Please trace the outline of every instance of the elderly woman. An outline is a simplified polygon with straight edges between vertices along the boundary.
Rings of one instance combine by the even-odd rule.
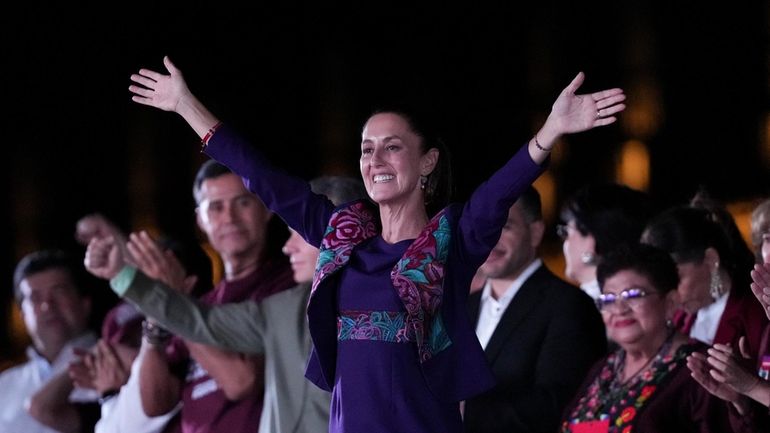
[[[598,267],[597,274],[602,293],[597,302],[610,337],[618,345],[618,349],[596,364],[573,401],[567,408],[561,432],[677,432],[684,431],[717,432],[752,431],[752,426],[747,418],[740,416],[738,409],[711,395],[692,379],[685,363],[688,354],[705,347],[667,326],[667,319],[676,307],[676,288],[679,282],[677,268],[667,253],[647,245],[638,245],[628,248],[621,248],[606,255]]]
[[[655,211],[650,198],[646,193],[618,184],[594,184],[582,188],[569,198],[563,206],[561,213],[562,224],[557,227],[558,234],[562,239],[566,267],[565,272],[567,277],[580,285],[581,289],[595,300],[601,294],[596,278],[596,269],[601,260],[602,255],[615,248],[637,243],[644,227]]]
[[[726,230],[724,224],[735,224],[732,220],[718,219],[710,210],[691,207],[677,207],[666,211],[650,222],[642,237],[642,241],[667,251],[677,264],[681,281],[677,289],[679,296],[680,310],[673,318],[674,325],[683,333],[708,344],[718,343],[737,347],[740,337],[746,337],[746,345],[752,359],[756,359],[762,334],[767,321],[762,309],[750,292],[750,272],[754,262],[753,254],[741,238],[732,238],[727,234],[738,230]]]
[[[311,244],[321,246],[308,307],[308,316],[313,348],[305,376],[321,388],[332,392],[330,430],[356,432],[404,431],[415,432],[458,432],[462,430],[459,402],[492,386],[493,380],[466,314],[466,301],[470,280],[498,239],[509,209],[520,193],[543,171],[541,166],[561,135],[612,123],[624,107],[622,90],[615,89],[584,95],[574,94],[585,78],[581,72],[558,97],[542,129],[511,160],[478,189],[464,206],[449,206],[433,216],[428,214],[426,203],[432,201],[431,193],[446,183],[439,175],[449,163],[435,140],[413,116],[392,110],[371,115],[362,130],[360,169],[367,192],[376,206],[362,200],[336,208],[324,197],[313,194],[306,183],[270,166],[257,150],[209,112],[188,89],[179,70],[166,58],[167,75],[143,69],[131,77],[134,101],[180,114],[203,140],[206,153],[242,176],[249,189]]]

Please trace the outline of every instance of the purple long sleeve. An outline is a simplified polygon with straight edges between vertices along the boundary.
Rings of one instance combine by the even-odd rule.
[[[226,125],[222,125],[210,139],[204,151],[209,156],[226,166],[243,179],[246,188],[260,198],[269,209],[281,217],[290,227],[298,232],[312,245],[320,245],[329,218],[334,208],[333,204],[325,197],[312,192],[307,182],[272,166],[262,154],[250,143]]]
[[[530,156],[525,144],[508,162],[477,188],[464,206],[458,223],[457,236],[455,247],[463,260],[472,263],[482,263],[499,239],[501,231],[507,220],[510,207],[514,204],[523,191],[537,179],[543,171],[547,164],[537,165]]]

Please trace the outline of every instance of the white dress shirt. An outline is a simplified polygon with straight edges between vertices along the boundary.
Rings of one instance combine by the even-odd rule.
[[[698,310],[696,319],[690,330],[690,337],[694,338],[710,345],[713,343],[722,315],[725,309],[729,293],[725,293],[721,297],[711,304]]]
[[[476,334],[483,348],[485,349],[501,318],[510,303],[523,284],[542,264],[541,259],[536,259],[517,277],[505,292],[498,300],[494,298],[490,281],[486,281],[481,297],[478,322],[476,328]]]
[[[601,288],[599,287],[598,280],[595,279],[590,282],[586,283],[580,285],[580,289],[590,296],[594,301],[598,299],[601,294]]]
[[[23,364],[11,368],[0,373],[0,433],[52,433],[57,432],[43,425],[28,414],[25,407],[30,397],[58,373],[65,371],[76,357],[73,353],[73,348],[89,348],[97,341],[94,334],[88,333],[69,342],[60,352],[54,362],[50,363],[31,347],[27,349],[28,361]],[[76,388],[70,395],[70,401],[77,402],[84,402],[95,401],[98,397],[95,391]]]

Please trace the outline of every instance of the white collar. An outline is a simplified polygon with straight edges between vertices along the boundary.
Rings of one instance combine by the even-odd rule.
[[[29,346],[26,352],[30,363],[36,366],[42,377],[47,377],[55,372],[62,371],[68,367],[70,362],[74,361],[76,357],[73,351],[74,348],[88,348],[94,345],[97,340],[96,335],[90,331],[87,332],[67,342],[61,349],[52,363],[42,356],[33,346]]]
[[[586,283],[580,284],[580,289],[582,290],[587,294],[594,300],[598,299],[601,294],[601,290],[598,283],[598,280],[595,279]]]
[[[712,303],[698,310],[696,318],[690,331],[690,336],[711,345],[713,342],[728,300],[729,292],[724,294]]]

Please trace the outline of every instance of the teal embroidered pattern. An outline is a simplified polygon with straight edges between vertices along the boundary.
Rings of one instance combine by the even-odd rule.
[[[396,341],[412,341],[416,343],[420,362],[424,363],[452,344],[440,313],[443,294],[443,284],[451,239],[451,229],[446,208],[431,219],[391,271],[391,281],[406,310],[403,328],[393,329],[396,318],[380,316],[373,322],[369,321],[355,326],[355,320],[349,318],[339,319],[338,324],[342,337],[355,336],[389,336],[394,333]],[[313,283],[312,292],[329,276],[347,264],[353,249],[361,242],[379,234],[374,212],[365,202],[359,202],[333,213],[322,242]]]
[[[338,340],[371,340],[401,343],[413,341],[408,336],[406,325],[406,314],[402,312],[376,311],[342,311],[338,319]]]

